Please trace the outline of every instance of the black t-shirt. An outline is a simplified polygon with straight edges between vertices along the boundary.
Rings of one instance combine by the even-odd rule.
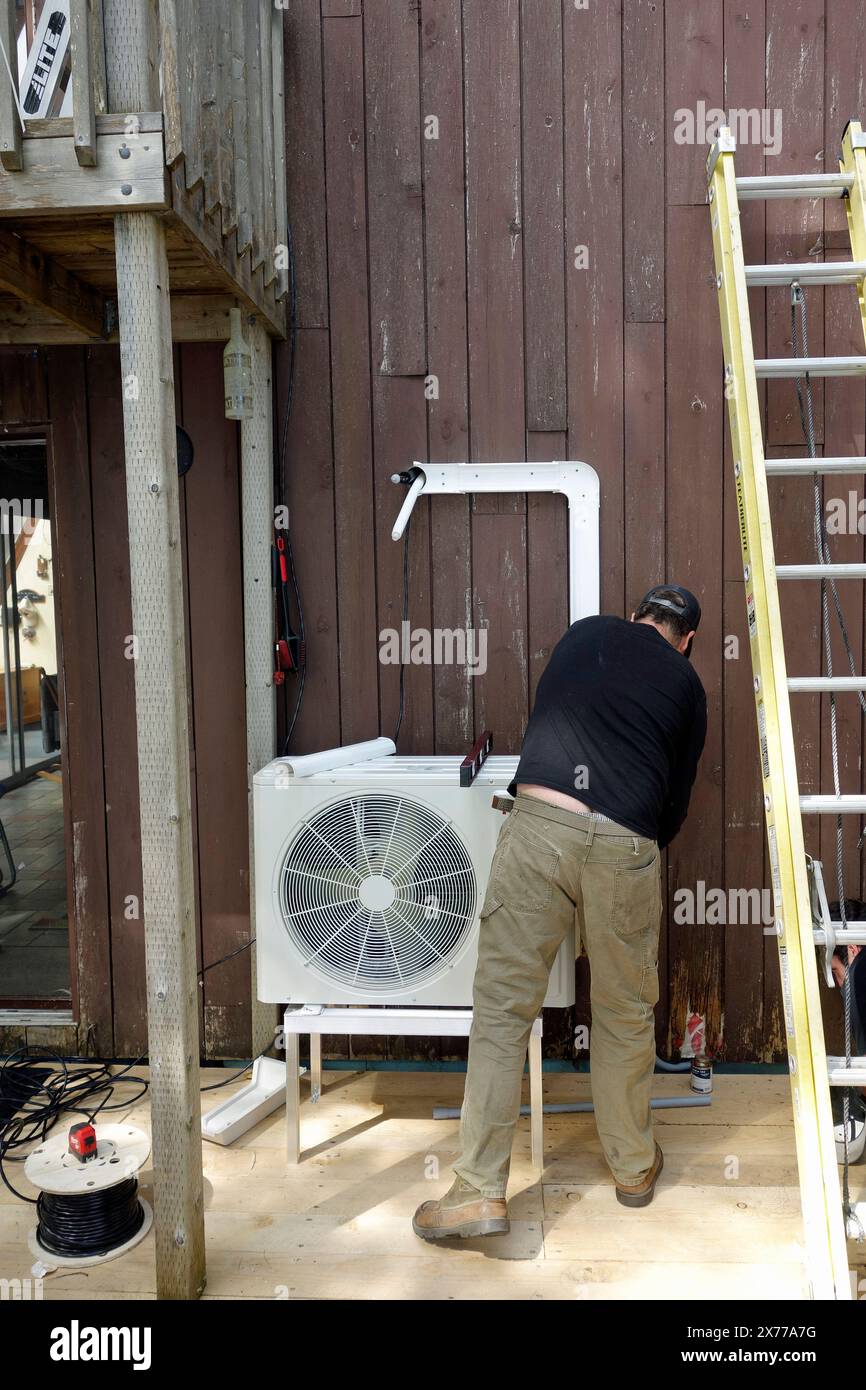
[[[612,616],[594,616],[575,622],[559,641],[541,678],[525,735],[517,773],[509,789],[513,795],[518,783],[540,785],[566,793],[639,834],[657,840],[662,848],[672,840],[684,821],[706,734],[706,700],[703,687],[691,664],[651,624],[630,622]]]

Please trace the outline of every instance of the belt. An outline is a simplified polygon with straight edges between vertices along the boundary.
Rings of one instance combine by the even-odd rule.
[[[648,838],[640,836],[634,831],[616,822],[612,818],[591,812],[571,811],[533,797],[517,792],[515,799],[515,808],[567,825],[577,824],[582,828],[591,828],[587,823],[601,822],[614,827],[612,831],[597,829],[596,834],[612,834],[634,838]]]

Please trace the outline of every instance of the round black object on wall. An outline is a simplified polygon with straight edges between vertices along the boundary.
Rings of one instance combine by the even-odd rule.
[[[176,428],[178,477],[183,477],[189,470],[192,465],[194,457],[194,448],[191,438],[184,428],[178,425]]]

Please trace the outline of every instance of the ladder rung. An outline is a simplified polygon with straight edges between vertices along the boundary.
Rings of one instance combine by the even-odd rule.
[[[789,285],[795,282],[817,285],[841,284],[846,285],[858,283],[866,277],[866,262],[810,262],[797,264],[776,264],[745,266],[746,284],[752,287]]]
[[[835,677],[817,677],[805,676],[791,677],[787,679],[787,687],[790,692],[808,693],[831,692],[854,692],[866,689],[866,676],[849,676]]]
[[[866,814],[866,795],[849,794],[837,796],[833,795],[800,795],[799,800],[801,813],[814,814]]]
[[[855,1056],[851,1058],[851,1067],[847,1069],[845,1057],[827,1056],[829,1085],[839,1087],[866,1086],[866,1056]]]
[[[846,356],[842,357],[792,357],[761,359],[755,359],[755,370],[758,378],[775,379],[800,377],[806,374],[819,377],[844,376],[858,376],[866,374],[866,356]]]
[[[836,944],[840,946],[855,945],[866,945],[866,923],[861,923],[855,926],[848,926],[843,928],[838,921],[831,924],[835,929]],[[815,928],[814,933],[815,946],[826,946],[826,936],[823,928]]]
[[[765,471],[767,475],[783,476],[810,475],[814,473],[825,474],[866,473],[866,457],[840,457],[765,459]]]
[[[776,568],[777,579],[784,580],[815,579],[825,578],[840,579],[866,579],[866,564],[860,563],[781,565]]]
[[[798,197],[807,198],[823,198],[842,197],[854,184],[853,176],[835,173],[780,176],[745,176],[735,178],[739,201]]]

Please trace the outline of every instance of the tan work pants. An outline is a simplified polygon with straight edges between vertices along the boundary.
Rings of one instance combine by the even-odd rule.
[[[660,854],[656,843],[618,824],[557,808],[519,793],[501,829],[480,918],[478,962],[475,977],[467,1079],[461,1119],[461,1154],[454,1171],[491,1198],[505,1196],[529,1033],[543,1003],[552,964],[569,927],[575,923],[575,941],[582,941],[590,961],[592,1023],[590,1041],[591,1082],[597,1128],[609,1167],[621,1184],[638,1184],[653,1165],[655,1154],[650,1100],[655,1051],[653,1010],[658,998],[657,958],[660,915]]]

